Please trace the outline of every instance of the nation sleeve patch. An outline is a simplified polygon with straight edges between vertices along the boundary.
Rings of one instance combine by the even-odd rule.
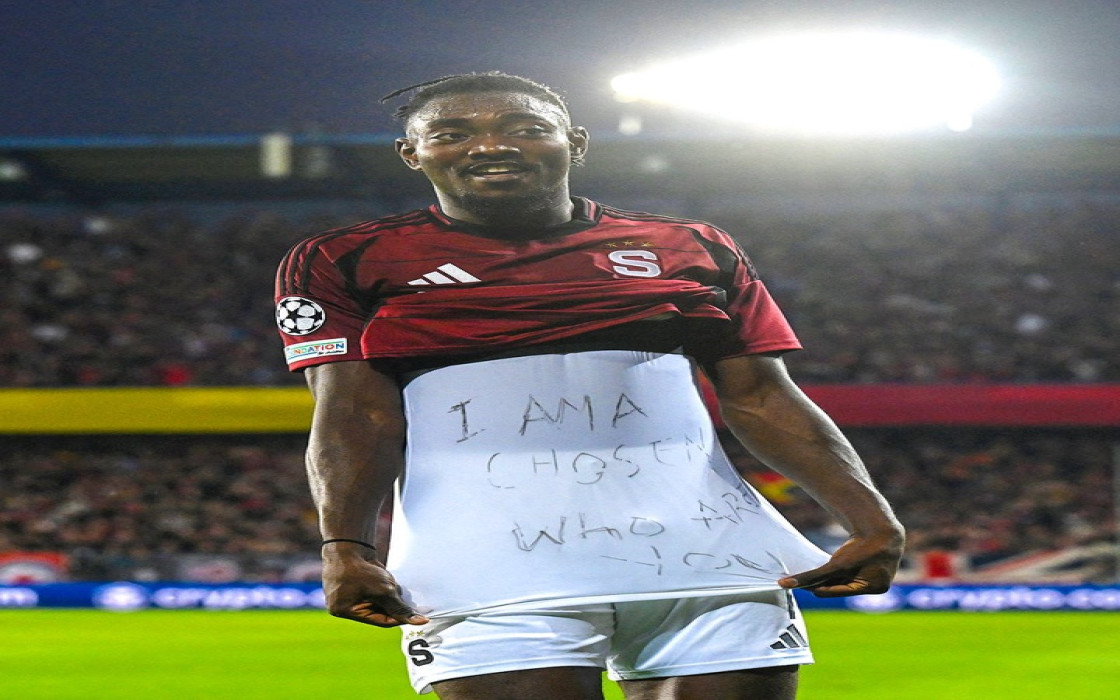
[[[347,351],[347,338],[336,338],[325,340],[299,343],[286,346],[284,350],[286,360],[289,365],[304,360],[333,355],[345,355]]]

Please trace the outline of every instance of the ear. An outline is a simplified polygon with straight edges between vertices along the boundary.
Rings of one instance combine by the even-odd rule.
[[[416,156],[416,150],[410,138],[405,137],[397,139],[394,143],[396,152],[408,167],[414,170],[420,170],[421,167]]]
[[[582,127],[570,127],[567,132],[571,161],[573,165],[582,165],[588,148],[589,140],[589,134],[586,128]]]

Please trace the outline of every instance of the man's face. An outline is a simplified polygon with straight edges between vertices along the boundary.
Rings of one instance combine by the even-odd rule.
[[[568,177],[572,156],[582,156],[588,142],[585,129],[570,127],[561,110],[545,101],[525,94],[496,92],[445,96],[433,100],[412,117],[406,126],[407,137],[397,140],[397,151],[409,167],[423,172],[432,183],[445,212],[454,217],[489,224],[497,207],[506,214],[539,212],[561,207],[570,211]]]

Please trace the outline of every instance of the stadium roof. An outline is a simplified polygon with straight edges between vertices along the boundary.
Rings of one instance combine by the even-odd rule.
[[[0,24],[8,29],[0,60],[0,132],[6,136],[253,133],[277,129],[306,130],[311,124],[331,133],[391,131],[393,104],[378,105],[380,95],[442,75],[496,69],[533,77],[566,93],[578,122],[600,132],[619,116],[608,83],[617,75],[762,37],[819,31],[890,30],[945,40],[981,53],[996,65],[1004,88],[976,123],[997,128],[1116,127],[1120,106],[1120,6],[1115,0],[902,0],[894,2],[879,0],[710,0],[700,3],[652,3],[647,0],[584,1],[558,0],[407,0],[372,2],[321,0],[313,6],[294,0],[231,2],[37,0],[0,3]],[[727,88],[733,90],[747,63],[720,72]]]

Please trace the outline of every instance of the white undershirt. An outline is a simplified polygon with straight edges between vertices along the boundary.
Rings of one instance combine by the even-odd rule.
[[[774,590],[782,575],[819,566],[828,557],[798,533],[734,471],[717,442],[712,423],[696,386],[690,361],[682,355],[626,351],[595,351],[511,358],[453,366],[426,373],[407,385],[403,395],[409,428],[405,476],[399,484],[388,565],[414,606],[432,616],[479,612],[498,607],[531,609],[596,602],[705,596],[740,591]]]

